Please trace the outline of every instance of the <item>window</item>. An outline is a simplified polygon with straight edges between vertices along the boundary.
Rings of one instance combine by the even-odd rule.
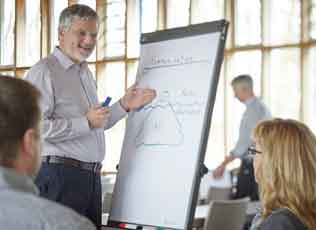
[[[158,4],[157,0],[142,0],[141,9],[141,32],[144,33],[153,32],[157,30],[157,18],[158,8]]]
[[[205,158],[205,163],[209,169],[215,169],[220,163],[223,159],[225,150],[225,142],[223,125],[225,120],[224,107],[225,102],[224,101],[224,83],[223,72],[222,70],[217,89],[216,98],[215,104],[213,109],[212,120],[208,143]]]
[[[235,41],[237,46],[258,44],[261,43],[261,19],[260,21],[261,13],[261,5],[260,0],[237,0],[236,3],[235,23],[236,32],[235,37],[236,41]]]
[[[224,18],[224,0],[211,0],[213,1],[205,0],[194,0],[196,1],[191,1],[192,6],[191,21],[192,24],[200,23],[210,21],[219,20]]]
[[[254,80],[255,93],[263,99],[271,110],[274,117],[294,118],[304,121],[316,132],[316,105],[314,101],[316,94],[315,66],[316,60],[316,0],[265,0],[142,0],[22,0],[16,1],[0,0],[0,73],[22,77],[29,68],[53,49],[58,43],[58,24],[59,14],[67,5],[77,3],[87,4],[96,10],[100,19],[100,25],[96,49],[87,62],[97,83],[98,95],[101,102],[107,96],[113,97],[113,103],[121,97],[126,89],[135,82],[139,60],[140,50],[140,34],[160,30],[226,18],[230,22],[228,38],[217,93],[205,162],[209,168],[214,168],[235,145],[238,135],[240,119],[245,107],[234,97],[230,82],[235,76],[243,73],[250,74]],[[125,119],[106,132],[107,147],[104,168],[108,172],[114,172],[119,159],[125,127]],[[289,104],[289,94],[292,98]]]
[[[40,0],[25,0],[25,26],[23,32],[21,30],[21,34],[25,35],[20,40],[22,44],[21,57],[19,54],[18,59],[18,66],[29,66],[34,64],[40,60],[41,44],[41,36],[40,32],[41,28],[40,13]]]
[[[316,108],[315,104],[316,92],[316,76],[315,78],[316,70],[316,47],[313,47],[307,51],[307,55],[306,74],[303,80],[303,89],[304,94],[303,109],[304,110],[303,114],[304,114],[303,120],[315,133],[316,129]]]
[[[140,0],[131,0],[127,6],[127,19],[128,17],[127,24],[127,57],[130,58],[137,58],[139,55],[140,43],[139,45],[140,37],[140,31],[141,26],[139,22],[141,20],[140,15]],[[121,26],[124,27],[124,24]],[[147,19],[149,22],[148,18]]]
[[[266,43],[273,45],[287,44],[295,42],[299,42],[300,38],[300,25],[301,21],[300,12],[301,7],[300,0],[277,0],[279,1],[272,0],[268,0],[269,4],[266,5],[267,10],[266,11],[266,18],[268,23],[266,25],[266,32],[267,38]]]
[[[125,66],[124,62],[118,62],[116,63],[101,64],[98,66],[99,70],[99,75],[97,83],[98,87],[98,96],[101,102],[108,96],[111,96],[114,103],[121,98],[124,93],[125,89]],[[109,130],[106,131],[106,154],[104,162],[104,166],[106,170],[112,171],[116,171],[115,168],[119,161],[124,134],[125,126],[125,120],[121,120],[121,121]]]
[[[176,27],[187,26],[189,23],[189,11],[190,1],[188,0],[168,0],[167,3],[166,15],[167,21],[167,28],[172,28]]]
[[[106,43],[105,50],[105,56],[108,57],[123,56],[125,53],[125,14],[126,8],[125,1],[119,0],[108,0],[107,5],[105,22],[106,26],[105,25],[106,30],[104,34]]]
[[[14,61],[14,35],[15,13],[15,1],[7,0],[2,0],[0,3],[0,65],[13,65]]]
[[[57,47],[58,43],[58,30],[59,20],[59,16],[63,9],[67,7],[68,5],[68,1],[66,0],[53,0],[55,1],[50,1],[51,6],[50,7],[50,12],[51,16],[50,21],[51,21],[50,28],[50,34],[51,32],[50,41],[51,41],[50,46],[50,51],[53,51],[56,45]]]
[[[309,12],[310,13],[309,16],[310,34],[309,32],[311,38],[314,39],[316,39],[316,0],[310,0]]]
[[[276,49],[271,52],[271,64],[269,73],[270,79],[269,78],[270,101],[269,106],[273,115],[285,118],[289,118],[300,119],[300,101],[301,97],[300,78],[300,50],[296,48],[292,49]],[[289,94],[291,99],[289,100]]]

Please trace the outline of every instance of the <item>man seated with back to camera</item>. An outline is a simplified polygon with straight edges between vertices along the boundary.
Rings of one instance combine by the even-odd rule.
[[[95,230],[94,225],[86,218],[76,213],[72,210],[56,203],[39,197],[38,192],[33,180],[37,174],[41,164],[41,156],[40,145],[41,139],[40,126],[41,114],[39,104],[40,92],[29,83],[21,79],[0,75],[0,201],[1,205],[0,212],[0,229],[11,230],[17,229],[24,230]]]

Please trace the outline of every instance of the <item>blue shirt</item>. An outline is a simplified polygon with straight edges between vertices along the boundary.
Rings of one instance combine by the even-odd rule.
[[[266,106],[261,101],[261,100],[254,96],[245,101],[246,109],[242,117],[239,130],[239,135],[238,140],[233,150],[231,150],[231,154],[235,157],[241,157],[246,153],[248,148],[251,144],[251,132],[260,121],[263,120],[271,118],[271,114]]]

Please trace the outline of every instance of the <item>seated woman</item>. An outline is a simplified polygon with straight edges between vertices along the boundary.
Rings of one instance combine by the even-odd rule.
[[[259,186],[259,190],[262,209],[260,213],[254,219],[250,230],[271,230],[271,229],[284,230],[300,229],[316,230],[316,138],[307,126],[297,121],[292,120],[274,119],[260,122],[253,131],[253,138],[255,145],[251,148],[249,148],[249,152],[255,154],[254,165],[256,180]]]

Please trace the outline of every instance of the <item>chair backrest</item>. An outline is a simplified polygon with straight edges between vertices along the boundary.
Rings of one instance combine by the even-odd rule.
[[[211,186],[208,191],[207,200],[208,203],[212,201],[219,200],[229,200],[231,196],[231,188],[229,187],[215,187]]]
[[[232,200],[214,201],[210,203],[209,211],[204,224],[204,230],[241,230],[244,224],[246,219],[246,215],[247,205],[250,199],[248,198],[242,198],[244,199]]]

